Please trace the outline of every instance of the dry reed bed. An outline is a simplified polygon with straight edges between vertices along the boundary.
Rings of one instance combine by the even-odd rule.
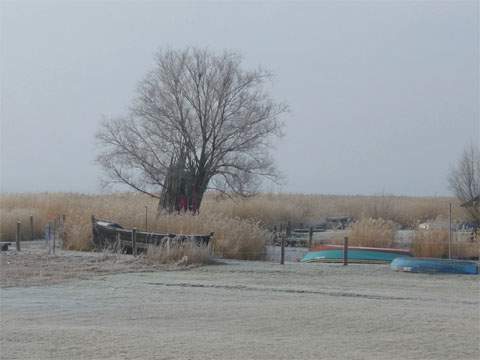
[[[267,229],[275,224],[289,222],[296,223],[316,223],[327,216],[346,215],[362,220],[351,228],[350,236],[352,245],[375,246],[390,246],[393,240],[393,222],[405,227],[413,227],[420,222],[446,216],[449,202],[456,202],[450,197],[421,198],[386,196],[344,196],[285,194],[263,194],[247,199],[238,199],[234,201],[209,194],[205,198],[199,215],[193,216],[187,214],[155,216],[157,205],[156,200],[141,194],[133,193],[119,193],[104,195],[91,195],[64,193],[38,193],[34,194],[0,194],[0,227],[1,239],[14,239],[16,220],[23,222],[22,235],[24,239],[30,238],[29,217],[34,215],[34,231],[36,237],[43,237],[43,226],[58,215],[66,214],[65,245],[67,249],[87,250],[91,245],[91,214],[98,218],[112,220],[127,228],[136,227],[143,231],[145,227],[145,206],[148,210],[148,231],[179,233],[215,233],[213,251],[217,254],[228,258],[257,259],[262,255],[264,245],[271,235]],[[464,218],[464,214],[457,210],[454,215],[458,219]],[[424,254],[427,250],[418,251]]]
[[[234,218],[228,217],[218,212],[211,212],[203,211],[198,215],[180,214],[155,216],[157,205],[154,199],[138,194],[127,193],[95,196],[78,194],[28,194],[2,195],[0,204],[1,218],[0,228],[1,238],[11,240],[15,238],[15,225],[18,219],[24,224],[22,228],[22,236],[25,240],[30,238],[29,220],[30,215],[34,215],[34,228],[36,237],[43,237],[43,226],[49,221],[61,214],[66,215],[65,234],[65,249],[87,250],[91,248],[91,214],[100,219],[106,219],[114,221],[127,228],[136,227],[141,230],[145,230],[145,205],[149,211],[148,224],[148,231],[187,234],[191,233],[202,234],[215,233],[213,249],[216,254],[229,258],[257,259],[262,255],[265,242],[270,235],[256,220]]]
[[[448,258],[449,254],[449,233],[447,229],[434,229],[432,230],[424,230],[416,231],[412,246],[413,255],[420,257],[427,257]],[[452,233],[451,254],[452,258],[471,259],[478,259],[480,255],[480,240],[478,237],[471,240],[469,234],[463,233]]]
[[[349,233],[349,244],[353,246],[380,247],[387,248],[393,246],[395,235],[395,226],[393,222],[381,219],[365,218],[353,224]]]
[[[416,197],[394,196],[351,196],[329,195],[291,194],[280,194],[266,193],[247,199],[235,201],[216,201],[214,196],[209,196],[202,206],[202,210],[213,211],[218,211],[231,217],[248,218],[254,218],[267,226],[289,221],[296,223],[315,223],[329,216],[349,216],[356,219],[369,218],[381,218],[392,221],[403,227],[413,228],[420,223],[429,220],[448,216],[449,203],[459,204],[453,197]],[[466,216],[461,209],[457,208],[454,214],[456,220],[462,219]]]
[[[380,219],[367,218],[369,219],[363,219],[353,224],[348,234],[349,238],[349,245],[356,246],[381,247],[393,247],[395,238],[395,224],[391,221]],[[417,230],[412,242],[411,249],[414,255],[418,257],[425,257],[448,258],[449,254],[449,235],[447,229],[432,229],[430,230]],[[451,254],[453,258],[462,259],[478,259],[480,254],[480,241],[479,237],[471,239],[468,233],[454,232],[452,234]]]

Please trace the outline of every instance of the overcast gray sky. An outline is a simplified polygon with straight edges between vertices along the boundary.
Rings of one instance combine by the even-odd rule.
[[[286,178],[285,185],[267,190],[309,193],[439,195],[448,194],[446,175],[468,141],[480,142],[479,109],[479,1],[425,2],[362,1],[229,3],[199,2],[37,2],[1,2],[1,192],[61,191],[98,192],[100,172],[94,163],[95,154],[94,135],[102,115],[112,116],[125,113],[138,82],[152,66],[154,52],[160,47],[207,46],[215,50],[230,49],[244,54],[246,67],[264,66],[274,72],[273,94],[277,99],[290,103],[291,111],[286,117],[286,136],[279,142],[274,154]]]

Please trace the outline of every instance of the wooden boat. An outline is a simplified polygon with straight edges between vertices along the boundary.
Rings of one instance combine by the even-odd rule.
[[[207,246],[214,234],[177,234],[165,233],[165,234],[149,232],[135,231],[135,241],[133,241],[133,229],[125,229],[120,225],[111,221],[99,220],[92,216],[92,229],[93,237],[92,241],[96,248],[100,250],[110,249],[115,250],[120,250],[126,253],[134,253],[134,247],[137,253],[147,250],[149,246],[154,246],[167,247],[171,244],[181,244],[190,243],[199,246]]]
[[[389,263],[396,258],[400,256],[408,257],[412,255],[408,250],[388,248],[358,247],[348,247],[348,262],[355,263]],[[332,262],[334,263],[343,262],[344,254],[344,250],[343,246],[333,245],[323,245],[312,248],[303,258],[301,262]]]
[[[421,273],[442,273],[465,274],[479,274],[479,267],[477,262],[473,261],[452,260],[435,258],[420,258],[398,257],[392,261],[391,265],[390,265],[393,270],[399,271]]]

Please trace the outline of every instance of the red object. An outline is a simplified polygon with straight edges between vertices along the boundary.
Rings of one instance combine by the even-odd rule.
[[[347,249],[352,250],[380,251],[392,253],[396,253],[400,255],[411,255],[410,251],[405,249],[385,248],[365,247],[361,247],[349,246]],[[314,251],[333,250],[343,249],[345,247],[342,245],[318,245],[311,248],[310,251]]]
[[[185,195],[181,195],[179,198],[178,203],[178,207],[179,211],[184,210],[182,211],[187,211],[188,207],[188,200],[186,196]]]

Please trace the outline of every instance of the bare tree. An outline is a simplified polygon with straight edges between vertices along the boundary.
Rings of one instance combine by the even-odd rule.
[[[472,144],[464,150],[464,151],[456,166],[452,169],[449,178],[449,183],[451,188],[458,199],[463,203],[472,202],[471,206],[466,206],[465,208],[473,220],[478,224],[480,224],[480,209],[478,205],[478,201],[474,201],[480,194],[480,151],[478,147]]]
[[[232,52],[214,53],[206,49],[190,48],[183,50],[168,50],[157,53],[155,67],[140,83],[137,96],[127,116],[104,120],[97,135],[100,147],[100,152],[97,159],[111,181],[126,184],[134,189],[159,199],[159,208],[170,211],[189,208],[195,210],[199,208],[205,191],[210,188],[226,193],[249,195],[255,192],[262,178],[277,179],[278,175],[270,155],[271,141],[275,136],[280,136],[283,124],[278,117],[287,110],[286,105],[273,101],[269,95],[267,87],[270,75],[266,70],[244,70],[241,66],[241,56]]]

